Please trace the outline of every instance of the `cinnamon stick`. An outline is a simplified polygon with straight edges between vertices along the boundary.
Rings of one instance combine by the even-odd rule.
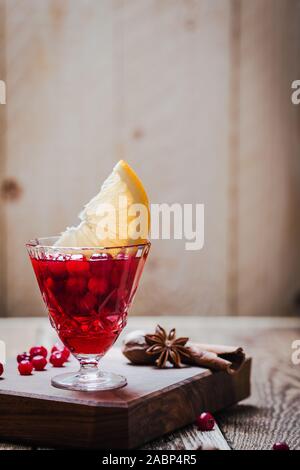
[[[181,362],[192,365],[196,365],[214,370],[225,370],[230,374],[236,373],[242,366],[245,361],[245,354],[242,347],[217,345],[211,344],[204,344],[188,342],[187,347],[190,353],[190,357],[183,357]]]

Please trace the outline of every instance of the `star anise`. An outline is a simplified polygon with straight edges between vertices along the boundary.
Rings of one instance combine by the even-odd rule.
[[[185,337],[176,338],[176,332],[175,328],[171,329],[168,335],[165,330],[158,324],[155,331],[155,334],[149,334],[145,335],[145,340],[149,346],[146,350],[146,353],[153,356],[157,356],[156,363],[157,367],[161,368],[165,367],[168,360],[175,367],[181,367],[181,360],[183,356],[190,357],[189,350],[185,346],[189,338]]]

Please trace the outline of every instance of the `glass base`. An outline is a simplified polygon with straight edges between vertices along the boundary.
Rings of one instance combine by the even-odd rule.
[[[109,372],[105,372],[97,370],[97,372],[92,374],[82,374],[82,372],[71,373],[67,373],[56,376],[52,378],[51,383],[54,387],[71,390],[82,391],[90,391],[109,390],[119,388],[125,386],[127,383],[126,377]]]

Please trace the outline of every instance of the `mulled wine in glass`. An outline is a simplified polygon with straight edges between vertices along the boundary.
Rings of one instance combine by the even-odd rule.
[[[73,390],[89,391],[113,389],[126,385],[126,378],[111,372],[102,371],[98,366],[100,360],[114,343],[126,324],[128,310],[135,294],[150,247],[150,243],[109,248],[69,247],[56,247],[57,236],[32,240],[26,245],[43,298],[48,308],[50,321],[62,342],[80,362],[80,370],[75,373],[66,373],[52,378],[52,384],[56,387]]]

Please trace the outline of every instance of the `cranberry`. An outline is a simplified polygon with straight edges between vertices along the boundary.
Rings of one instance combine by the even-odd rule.
[[[278,442],[273,445],[273,450],[285,451],[290,450],[288,444],[285,442]]]
[[[108,283],[107,279],[103,277],[101,278],[92,277],[89,281],[88,286],[90,292],[95,295],[102,295],[106,293],[108,289]]]
[[[62,351],[56,351],[52,353],[50,357],[50,362],[53,366],[54,367],[63,367],[64,364],[66,360],[65,361],[65,357]]]
[[[209,431],[213,429],[215,424],[215,421],[213,416],[208,412],[204,412],[196,418],[196,422],[198,426],[198,428],[202,431]]]
[[[45,357],[40,355],[36,355],[38,356],[34,356],[31,361],[33,367],[36,371],[40,371],[44,370],[45,367],[47,363],[47,361]]]
[[[66,283],[66,288],[69,293],[73,294],[77,294],[81,295],[85,292],[86,288],[86,281],[83,277],[79,277],[73,278],[69,278]]]
[[[81,313],[83,314],[87,314],[91,312],[95,306],[97,302],[97,300],[95,296],[92,293],[88,292],[87,291],[86,295],[79,300],[79,308]]]
[[[42,356],[46,358],[48,353],[46,348],[42,346],[34,346],[36,347],[32,347],[29,352],[31,360],[34,356]]]
[[[30,361],[26,360],[22,360],[18,365],[18,368],[20,375],[31,375],[33,368],[33,367]]]
[[[0,361],[0,375],[1,377],[4,371],[4,368],[2,363]]]
[[[51,352],[52,353],[58,351],[62,353],[63,354],[66,361],[69,359],[70,353],[69,349],[63,345],[59,343],[57,343],[52,347]]]
[[[22,354],[18,354],[17,357],[17,362],[19,363],[24,360],[30,361],[30,354],[26,353],[28,352],[23,352]]]
[[[89,263],[83,255],[75,255],[71,260],[66,263],[67,269],[70,275],[77,276],[84,276],[88,274],[89,272]]]

